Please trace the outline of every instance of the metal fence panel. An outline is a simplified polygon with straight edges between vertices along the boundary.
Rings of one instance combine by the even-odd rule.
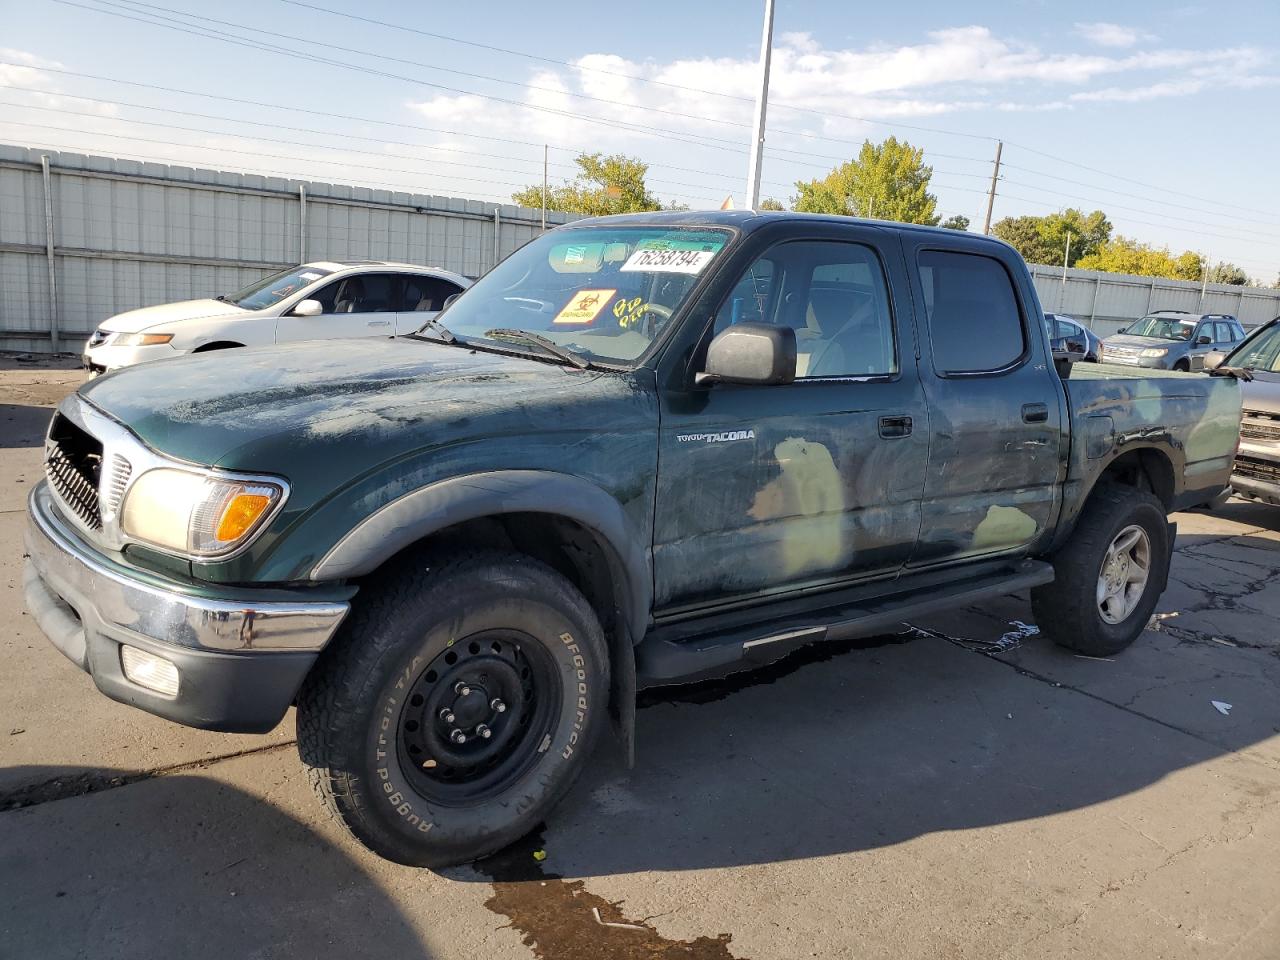
[[[442,267],[474,278],[541,232],[539,211],[438,195],[409,193],[0,145],[0,347],[48,352],[55,310],[62,349],[77,350],[93,328],[114,314],[146,305],[223,294],[300,260],[394,260]],[[50,295],[42,156],[49,157],[54,236],[56,303]],[[548,212],[548,227],[572,220],[572,216]]]

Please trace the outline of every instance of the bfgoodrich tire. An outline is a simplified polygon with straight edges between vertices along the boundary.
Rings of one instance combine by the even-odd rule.
[[[463,556],[422,558],[377,589],[361,591],[352,614],[305,682],[298,699],[298,748],[321,800],[361,843],[389,860],[416,866],[441,867],[473,860],[497,851],[533,829],[573,784],[605,720],[610,673],[606,645],[598,619],[584,597],[563,577],[540,562],[519,555],[485,552]]]
[[[1167,519],[1162,504],[1151,493],[1127,486],[1104,483],[1092,492],[1068,544],[1052,560],[1056,575],[1053,583],[1033,589],[1031,596],[1033,613],[1040,630],[1061,646],[1091,656],[1111,655],[1128,647],[1147,626],[1167,579],[1170,546]]]

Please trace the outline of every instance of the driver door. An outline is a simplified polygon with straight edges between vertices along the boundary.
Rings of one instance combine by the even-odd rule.
[[[397,318],[402,300],[404,275],[393,273],[364,273],[344,277],[329,284],[311,298],[321,302],[322,314],[314,317],[297,316],[288,311],[277,320],[276,343],[307,340],[347,338],[371,336],[393,336],[397,331]]]

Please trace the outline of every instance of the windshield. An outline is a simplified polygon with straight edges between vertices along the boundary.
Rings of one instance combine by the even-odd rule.
[[[1249,367],[1263,372],[1280,373],[1280,323],[1274,323],[1242,345],[1226,359],[1225,365],[1235,367]]]
[[[1191,321],[1165,317],[1148,316],[1136,322],[1127,329],[1124,333],[1134,336],[1170,340],[1189,340],[1195,328],[1195,322]]]
[[[312,266],[303,266],[291,268],[266,277],[257,281],[229,296],[219,298],[249,310],[260,310],[271,306],[308,285],[332,273],[330,270]]]
[[[732,237],[726,230],[661,226],[598,226],[555,230],[524,246],[480,279],[441,315],[439,323],[464,339],[514,343],[513,330],[538,334],[589,360],[627,364],[643,354],[681,306],[700,277]]]

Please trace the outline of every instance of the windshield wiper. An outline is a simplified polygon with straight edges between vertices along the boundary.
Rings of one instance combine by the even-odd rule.
[[[538,334],[518,329],[508,328],[495,328],[485,332],[484,336],[491,339],[536,345],[567,362],[581,369],[590,369],[592,362],[582,355]]]
[[[440,341],[450,344],[460,343],[459,338],[436,318],[432,316],[422,326],[412,333],[405,335],[410,338],[435,342]],[[430,330],[438,335],[434,338],[419,336],[423,330]]]
[[[229,303],[237,305],[236,302],[225,295],[217,295],[214,299],[218,301]]]

